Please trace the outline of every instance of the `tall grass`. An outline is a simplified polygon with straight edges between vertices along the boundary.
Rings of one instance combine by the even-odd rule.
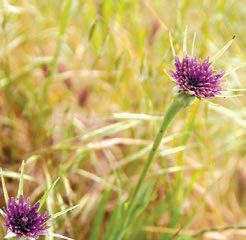
[[[245,225],[246,193],[245,144],[246,110],[245,85],[246,41],[244,24],[246,7],[243,1],[230,0],[202,1],[197,0],[163,1],[112,0],[96,1],[89,0],[57,1],[17,1],[5,0],[0,3],[0,128],[0,162],[9,196],[16,196],[18,192],[18,179],[24,179],[25,195],[30,195],[33,202],[41,198],[56,180],[60,178],[42,206],[52,214],[63,213],[51,225],[52,231],[75,239],[104,240],[117,240],[122,229],[125,215],[131,204],[129,200],[133,193],[159,127],[164,112],[171,100],[174,84],[168,73],[173,66],[173,50],[180,55],[184,50],[200,58],[213,57],[215,67],[227,71],[224,95],[211,101],[196,101],[190,108],[180,112],[162,140],[158,150],[135,201],[136,205],[124,230],[124,239],[130,240],[205,239],[244,239],[245,231],[240,226]],[[0,205],[4,206],[4,189],[0,188]],[[18,170],[25,159],[25,174],[21,175]],[[5,236],[5,229],[0,228],[0,237]],[[170,45],[169,31],[172,35],[173,49]],[[187,43],[183,46],[184,35]]]

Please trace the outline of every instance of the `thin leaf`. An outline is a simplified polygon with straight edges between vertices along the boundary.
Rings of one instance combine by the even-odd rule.
[[[52,219],[54,219],[63,215],[70,211],[71,211],[79,206],[81,204],[77,204],[77,205],[71,207],[61,211],[57,213],[52,216]]]
[[[241,126],[241,127],[246,128],[246,120],[242,119],[236,112],[224,107],[217,104],[211,103],[213,102],[208,102],[209,105],[208,105],[210,109],[211,109],[224,115],[225,116],[226,116],[232,119],[236,123]]]
[[[246,90],[246,88],[241,88],[235,89],[227,88],[228,91],[243,92],[245,92]],[[241,96],[241,95],[240,94],[240,96]]]
[[[163,156],[161,157],[177,153],[182,151],[186,149],[186,148],[187,147],[182,145],[177,147],[166,149],[160,152],[160,156]]]
[[[20,179],[21,174],[19,173],[17,173],[13,171],[9,171],[3,170],[2,175],[4,176],[2,177],[16,179]],[[34,178],[28,175],[24,174],[24,177],[23,175],[24,180],[33,181],[34,181]]]
[[[132,162],[137,161],[147,153],[150,151],[152,146],[150,145],[149,145],[145,147],[131,155],[130,155],[123,159],[118,162],[116,166],[113,167],[115,168],[119,168],[123,166]],[[168,142],[172,141],[176,136],[177,138],[177,134],[173,134],[173,135],[166,137],[162,139],[161,145]],[[166,149],[164,150],[168,153],[163,155],[166,155],[170,154],[175,153],[181,149],[177,149],[173,150],[172,149],[174,148],[169,148],[171,149]]]
[[[60,177],[58,177],[55,181],[48,189],[44,194],[40,200],[40,204],[39,209],[40,210],[46,201],[50,193],[53,189],[57,183],[60,179]]]
[[[109,181],[94,174],[89,172],[82,169],[78,169],[80,170],[77,170],[77,173],[82,176],[86,178],[90,179],[96,182],[96,183],[103,184],[101,185],[106,186],[115,190],[116,191],[117,191],[117,187],[115,186]]]
[[[91,27],[90,28],[88,37],[88,41],[91,41],[92,38],[96,27],[98,22],[98,19],[96,19],[93,23]]]
[[[213,56],[210,58],[210,61],[214,63],[216,61],[222,56],[231,45],[233,42],[235,38],[235,36],[233,36],[233,38],[221,49]]]
[[[195,43],[196,37],[196,33],[195,31],[192,44],[191,55],[193,58],[194,50]]]
[[[183,52],[186,56],[187,52],[187,36],[188,28],[186,24],[184,35],[183,46]]]
[[[133,120],[139,120],[156,121],[160,121],[162,120],[162,116],[156,116],[147,114],[137,113],[133,113],[123,112],[121,113],[114,113],[113,116],[114,119],[118,119]]]
[[[18,199],[22,194],[23,196],[24,190],[24,168],[25,164],[24,160],[22,161],[21,170],[19,182],[19,185],[17,197]]]
[[[8,200],[9,198],[5,182],[3,175],[3,172],[1,167],[0,172],[1,176],[1,180],[3,191],[5,201],[6,205],[8,204]]]
[[[4,213],[2,209],[0,209],[0,213],[3,217],[4,215]]]
[[[171,48],[172,49],[173,57],[175,57],[176,56],[174,47],[172,37],[171,32],[169,32],[169,37]]]
[[[74,240],[74,239],[58,234],[49,232],[49,233],[44,234],[45,236],[54,237],[62,239],[70,240]]]
[[[98,240],[100,237],[100,227],[102,224],[108,199],[110,195],[110,192],[108,191],[106,191],[102,197],[100,201],[99,206],[97,210],[96,216],[94,218],[93,226],[92,226],[90,235],[89,240]]]
[[[39,159],[41,157],[38,155],[33,155],[29,157],[26,161],[26,163],[31,163]]]
[[[48,209],[49,214],[53,215],[53,209],[54,197],[52,191],[50,191],[47,195],[47,197],[45,201],[44,200],[46,207],[47,211]],[[47,188],[49,188],[51,187],[53,182],[52,181],[51,177],[46,166],[44,166],[44,170],[46,179]],[[50,232],[54,232],[54,223],[52,220],[49,225],[49,230]],[[53,240],[53,237],[51,236],[48,238],[47,236],[45,239]]]
[[[135,126],[141,122],[139,121],[138,121],[132,120],[134,121],[129,121],[112,124],[102,128],[98,129],[97,129],[86,134],[82,137],[81,136],[81,140],[87,140],[93,137],[100,137],[111,134],[114,134],[121,131],[125,130],[134,126]]]
[[[223,77],[225,77],[230,74],[233,73],[239,69],[245,66],[246,66],[246,63],[242,63],[244,64],[240,64],[240,65],[233,68],[225,73]]]

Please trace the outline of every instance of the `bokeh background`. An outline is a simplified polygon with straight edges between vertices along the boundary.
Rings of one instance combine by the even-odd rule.
[[[18,189],[18,174],[22,160],[26,159],[25,174],[25,196],[31,196],[32,203],[37,201],[47,187],[60,175],[60,180],[47,201],[47,208],[51,214],[79,203],[77,208],[51,224],[53,231],[78,240],[116,239],[109,236],[121,221],[111,218],[120,201],[125,202],[134,187],[145,161],[165,110],[171,100],[174,83],[168,73],[173,67],[173,57],[168,34],[171,32],[176,54],[183,57],[183,41],[187,25],[187,50],[190,54],[195,33],[194,55],[202,59],[223,53],[214,64],[215,68],[226,71],[225,93],[210,101],[196,101],[192,106],[180,112],[165,136],[159,151],[146,180],[146,190],[139,204],[138,217],[129,229],[126,240],[183,239],[205,228],[246,224],[246,99],[245,95],[246,83],[246,37],[245,33],[246,5],[245,0],[116,0],[54,0],[50,1],[18,0],[1,0],[0,7],[0,164],[4,171],[9,195],[14,196]],[[246,239],[246,230],[212,231],[195,239]],[[3,192],[0,187],[0,204],[4,206]],[[2,239],[6,231],[1,227],[0,234]]]

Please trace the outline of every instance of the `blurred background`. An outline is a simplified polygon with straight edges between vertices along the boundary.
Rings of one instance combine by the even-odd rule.
[[[170,30],[176,54],[182,57],[184,33],[187,25],[187,50],[190,55],[195,35],[194,55],[202,59],[213,56],[218,52],[223,53],[214,64],[215,68],[226,72],[225,93],[211,101],[196,101],[192,106],[180,112],[165,136],[145,183],[146,189],[139,203],[139,210],[125,238],[130,240],[211,239],[241,240],[246,239],[246,230],[214,231],[194,237],[198,231],[212,227],[246,225],[246,93],[246,37],[245,33],[246,5],[245,0],[172,0],[62,0],[43,1],[27,0],[1,0],[0,9],[0,165],[3,169],[10,197],[15,196],[18,189],[18,174],[22,160],[26,159],[25,174],[25,197],[30,196],[33,203],[38,200],[49,185],[60,175],[61,179],[48,199],[47,208],[51,214],[77,204],[80,206],[51,224],[52,231],[80,240],[114,240],[112,232],[120,226],[115,213],[118,206],[128,198],[142,169],[166,108],[170,102],[174,84],[168,73],[173,67],[173,56],[169,39]],[[4,206],[3,192],[0,187],[0,207]],[[0,235],[3,239],[6,231],[1,227]]]

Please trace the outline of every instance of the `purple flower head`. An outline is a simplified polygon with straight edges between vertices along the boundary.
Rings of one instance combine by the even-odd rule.
[[[39,207],[39,203],[37,203],[33,206],[30,205],[30,201],[28,198],[25,203],[23,195],[22,197],[21,195],[17,202],[14,198],[9,198],[7,208],[3,208],[5,226],[8,230],[16,235],[20,239],[26,238],[36,239],[42,234],[46,233],[46,230],[50,227],[44,225],[50,217],[47,213],[43,214],[39,214],[37,211]]]
[[[211,64],[208,59],[201,61],[194,57],[187,56],[181,60],[176,56],[175,59],[175,71],[170,71],[171,75],[175,80],[178,86],[180,92],[184,92],[187,94],[192,95],[198,98],[211,98],[220,93],[222,90],[220,83],[223,82],[222,78],[225,72],[218,72],[214,70],[211,66]]]

